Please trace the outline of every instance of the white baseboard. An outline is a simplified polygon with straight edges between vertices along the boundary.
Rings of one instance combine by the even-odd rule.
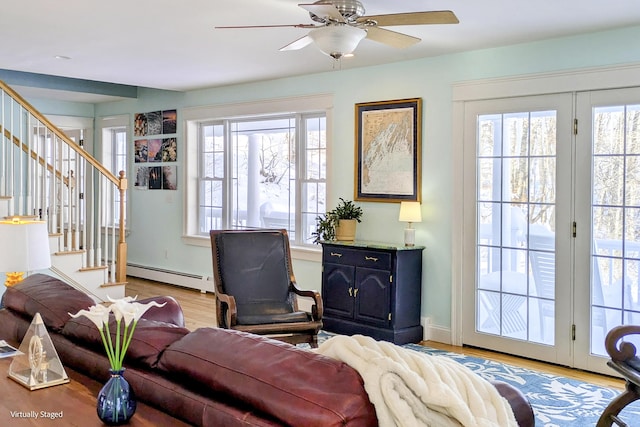
[[[212,277],[195,275],[181,272],[159,269],[157,268],[131,264],[127,264],[127,275],[141,278],[175,285],[212,293],[214,293],[214,285]]]
[[[446,344],[452,344],[451,329],[449,328],[431,324],[431,319],[428,317],[424,317],[420,320],[423,326],[423,340],[427,341],[428,340]]]

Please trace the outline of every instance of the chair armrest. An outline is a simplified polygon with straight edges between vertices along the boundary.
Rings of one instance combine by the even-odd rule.
[[[312,318],[315,320],[321,320],[323,315],[323,305],[321,297],[319,292],[311,290],[302,290],[298,288],[294,282],[291,283],[292,291],[298,296],[311,298],[315,301],[312,307]]]
[[[624,325],[615,327],[608,332],[605,341],[605,347],[612,360],[616,362],[625,362],[636,356],[636,347],[630,342],[621,342],[618,349],[618,342],[627,335],[640,334],[640,325]]]
[[[227,305],[227,309],[228,310],[224,311],[226,324],[228,328],[235,326],[237,322],[237,309],[235,299],[232,295],[216,292],[216,298],[222,303]]]

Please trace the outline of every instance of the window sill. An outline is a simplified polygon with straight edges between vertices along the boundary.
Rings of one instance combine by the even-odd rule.
[[[322,251],[320,245],[315,245],[318,247],[304,246],[297,246],[291,245],[291,253],[292,259],[310,261],[317,262],[321,262],[322,256]],[[210,237],[200,236],[191,236],[188,235],[181,238],[184,244],[203,247],[211,247]]]

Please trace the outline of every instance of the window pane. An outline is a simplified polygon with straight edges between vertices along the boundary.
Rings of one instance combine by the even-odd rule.
[[[638,277],[640,228],[637,224],[640,218],[640,188],[638,174],[638,161],[640,130],[640,107],[636,105],[619,105],[594,108],[593,112],[592,205],[592,282],[591,286],[593,322],[591,352],[606,356],[603,346],[605,332],[633,318],[637,305],[639,282]]]
[[[200,157],[202,161],[201,168],[201,176],[209,178],[224,178],[224,126],[221,124],[208,124],[201,126],[201,144],[202,148]]]
[[[505,114],[504,119],[503,138],[505,142],[503,146],[504,151],[502,156],[524,156],[528,154],[529,140],[529,112],[520,112],[518,113]]]
[[[231,133],[233,144],[233,176],[232,227],[252,227],[285,228],[294,233],[295,204],[291,205],[295,200],[295,185],[290,185],[295,169],[295,159],[292,154],[296,130],[293,118],[236,122],[231,125]]]
[[[627,133],[626,150],[627,154],[640,154],[640,105],[627,105],[627,118],[626,116],[627,123]]]
[[[117,177],[119,177],[120,171],[124,171],[126,177],[127,167],[127,127],[111,127],[103,129],[105,163],[111,172]],[[112,210],[113,214],[106,219],[104,225],[107,226],[118,225],[120,220],[120,193],[116,191],[113,196],[113,206]],[[73,168],[70,163],[70,173],[73,174]],[[126,211],[126,198],[123,203]]]
[[[200,202],[199,207],[199,232],[202,234],[207,234],[210,230],[222,228],[222,185],[221,181],[203,180],[200,184],[200,191],[199,198]]]
[[[326,120],[324,117],[308,118],[305,123],[306,129],[306,170],[305,179],[326,179],[326,141],[325,124]]]
[[[491,334],[548,344],[554,343],[555,275],[555,143],[556,113],[552,111],[507,113],[478,116],[477,163],[477,234],[476,238],[477,270],[477,330]]]

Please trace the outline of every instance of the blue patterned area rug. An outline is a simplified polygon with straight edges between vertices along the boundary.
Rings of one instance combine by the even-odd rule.
[[[580,427],[595,426],[602,412],[612,399],[622,392],[622,390],[608,388],[572,379],[471,356],[464,355],[431,348],[415,344],[407,344],[402,346],[422,353],[437,355],[444,355],[453,359],[466,366],[487,380],[499,380],[513,385],[523,392],[529,400],[534,410],[536,421],[536,427]],[[640,426],[640,400],[626,407],[620,414],[620,418],[630,426]],[[319,338],[320,342],[332,335],[322,332]]]

